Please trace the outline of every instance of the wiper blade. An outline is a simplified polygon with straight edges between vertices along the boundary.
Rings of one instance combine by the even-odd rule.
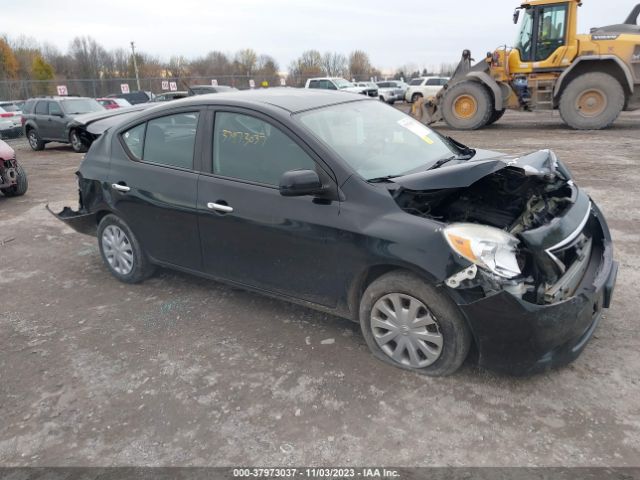
[[[459,159],[463,160],[467,160],[472,158],[476,154],[476,150],[472,148],[465,145],[449,136],[443,137],[452,145],[456,148],[460,154]]]
[[[453,160],[461,159],[459,157],[454,155],[455,156],[448,157],[437,161],[430,167],[426,170],[432,170],[436,169]]]

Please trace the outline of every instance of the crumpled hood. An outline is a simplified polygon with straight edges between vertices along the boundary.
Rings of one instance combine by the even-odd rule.
[[[452,162],[434,170],[428,170],[394,178],[390,181],[408,190],[417,191],[467,187],[486,176],[506,168],[515,168],[523,171],[527,175],[543,177],[560,175],[568,181],[573,177],[565,165],[558,161],[556,155],[550,150],[542,150],[522,156],[509,155],[487,150],[476,150],[475,156],[470,160],[456,163]]]

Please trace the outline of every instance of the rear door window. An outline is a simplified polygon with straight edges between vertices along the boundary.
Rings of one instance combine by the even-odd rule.
[[[40,115],[48,115],[48,102],[46,101],[40,101],[36,104],[35,113],[35,114]]]
[[[123,133],[121,137],[130,154],[134,159],[151,163],[187,169],[193,169],[193,161],[199,112],[186,112],[159,117],[131,128]]]
[[[188,169],[193,169],[193,160],[198,119],[198,112],[182,113],[170,115],[154,119],[147,122],[142,161]]]

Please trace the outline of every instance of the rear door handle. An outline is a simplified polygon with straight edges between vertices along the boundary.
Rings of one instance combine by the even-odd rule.
[[[130,191],[130,187],[128,187],[128,186],[116,183],[114,183],[113,185],[112,183],[112,188],[119,191],[124,192],[128,192]]]
[[[207,204],[207,208],[224,213],[229,213],[233,212],[233,208],[231,206],[213,202],[208,202]]]

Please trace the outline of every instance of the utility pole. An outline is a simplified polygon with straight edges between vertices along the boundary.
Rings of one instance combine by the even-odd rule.
[[[136,57],[135,52],[135,46],[133,41],[130,41],[133,58],[134,67],[136,78],[137,86],[137,90],[140,91],[141,89],[139,75]]]

